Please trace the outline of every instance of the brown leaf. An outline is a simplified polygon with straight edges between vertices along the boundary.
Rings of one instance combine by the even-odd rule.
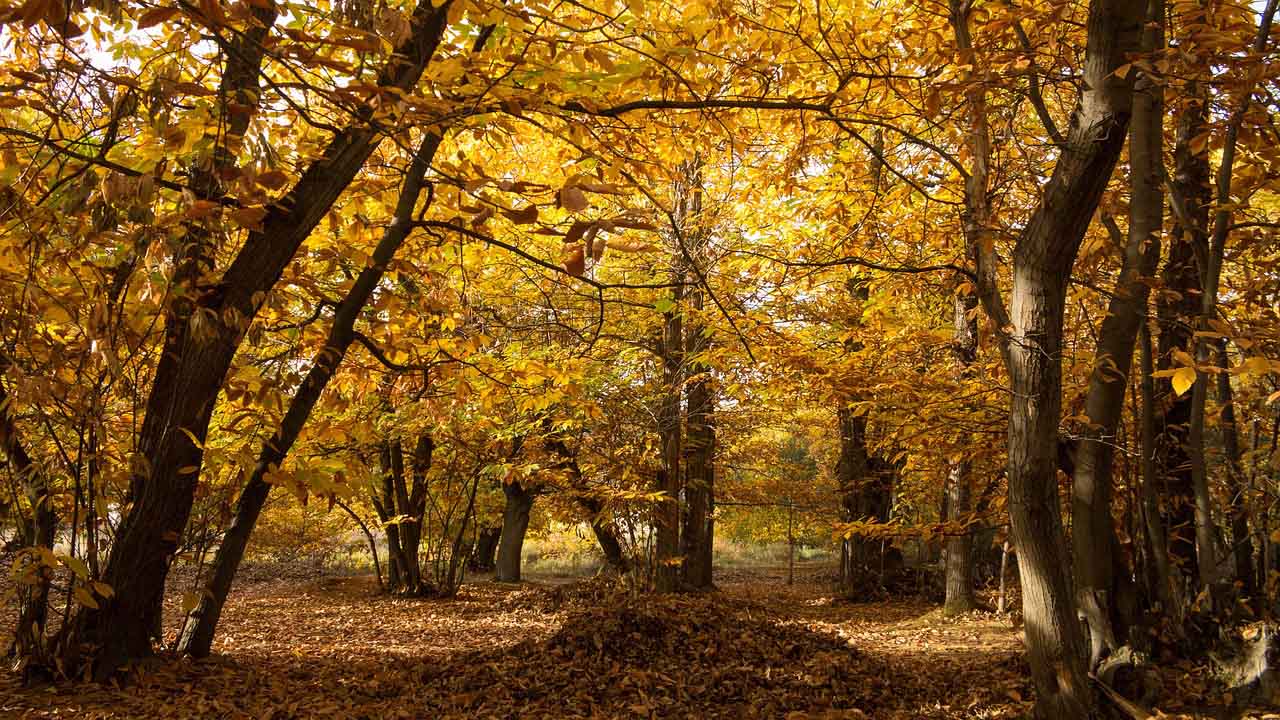
[[[519,225],[526,225],[536,222],[538,215],[538,209],[536,205],[531,204],[520,210],[503,210],[503,214],[513,222]]]
[[[251,230],[262,230],[262,223],[268,212],[264,207],[258,206],[240,208],[227,213],[227,215],[232,221],[244,228]]]
[[[564,258],[563,264],[567,272],[576,277],[581,277],[585,271],[585,260],[584,249],[582,245],[576,245],[566,251]]]
[[[138,29],[143,29],[151,27],[167,21],[179,14],[180,9],[171,7],[156,7],[148,10],[138,17],[137,22]]]
[[[277,170],[270,170],[257,176],[256,180],[258,184],[271,190],[277,190],[283,187],[288,182],[288,177],[284,172]]]
[[[558,194],[558,202],[560,206],[569,211],[577,213],[586,210],[589,206],[587,199],[582,190],[576,187],[563,187]]]

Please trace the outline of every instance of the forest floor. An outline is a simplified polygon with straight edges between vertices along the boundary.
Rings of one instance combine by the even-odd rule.
[[[982,612],[946,619],[935,605],[908,599],[858,604],[833,601],[818,568],[804,568],[793,586],[786,585],[784,568],[755,568],[717,573],[719,592],[693,597],[635,595],[602,582],[541,578],[514,587],[479,579],[467,583],[454,600],[397,599],[378,595],[372,577],[265,579],[260,576],[236,589],[224,614],[213,658],[203,661],[161,659],[144,668],[127,687],[76,684],[23,690],[12,673],[0,673],[0,717],[149,718],[677,718],[1016,718],[1028,711],[1032,694],[1018,633],[1008,618]],[[1203,683],[1190,668],[1173,679],[1186,702],[1204,705]],[[172,638],[179,611],[166,607]]]

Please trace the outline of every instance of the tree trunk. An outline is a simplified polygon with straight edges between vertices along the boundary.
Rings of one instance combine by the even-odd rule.
[[[861,497],[869,471],[869,464],[866,445],[866,418],[850,406],[843,406],[837,412],[840,435],[840,453],[835,472],[845,521],[852,522],[864,519]],[[870,560],[870,547],[865,538],[856,535],[844,538],[842,542],[842,559],[840,575],[840,592],[845,595],[852,595],[866,578],[866,570]]]
[[[972,534],[967,530],[948,536],[945,548],[945,591],[944,612],[948,615],[956,615],[970,611],[976,606],[973,593],[973,573]],[[947,481],[947,520],[968,522],[971,510],[970,466],[967,461],[952,464]]]
[[[495,559],[502,527],[482,527],[478,534],[478,538],[471,557],[470,566],[473,571],[487,571],[494,570],[496,566]]]
[[[684,356],[688,369],[688,379],[685,386],[687,414],[684,487],[686,504],[681,542],[683,559],[682,578],[686,590],[707,590],[713,587],[712,568],[715,432],[713,419],[715,401],[710,367],[704,358],[709,348],[708,328],[702,316],[705,292],[701,283],[706,277],[708,230],[702,218],[702,183],[698,159],[687,163],[683,169],[684,185],[677,216],[681,226],[682,251],[698,282],[693,285],[687,296],[688,321],[684,328],[685,341]]]
[[[683,379],[683,337],[681,307],[685,274],[682,264],[678,263],[673,274],[673,307],[664,314],[663,334],[659,346],[663,369],[663,394],[657,419],[662,448],[662,467],[656,478],[656,490],[666,496],[654,507],[655,557],[655,590],[664,593],[674,592],[679,589],[680,571],[680,550],[681,436],[682,432],[680,387]]]
[[[414,586],[412,592],[419,595],[428,594],[432,591],[431,583],[423,579],[421,575],[419,556],[426,510],[427,493],[429,488],[427,474],[430,469],[435,449],[434,439],[429,433],[422,433],[417,439],[411,457],[411,470],[412,486],[399,502],[404,502],[404,508],[400,511],[409,517],[403,528],[406,560],[415,570]]]
[[[1137,47],[1145,9],[1132,0],[1092,0],[1089,10],[1083,90],[1067,137],[1041,200],[1015,245],[1011,302],[1007,313],[993,287],[978,293],[998,327],[1011,329],[1003,347],[1010,380],[1011,404],[1008,447],[1009,509],[1022,584],[1028,654],[1037,691],[1036,717],[1061,719],[1089,718],[1093,702],[1087,671],[1086,643],[1077,620],[1059,504],[1057,447],[1061,405],[1061,358],[1066,290],[1078,249],[1123,147],[1132,102],[1129,81],[1115,76],[1115,71]],[[977,278],[994,277],[988,270],[978,269]]]
[[[945,549],[944,581],[945,589],[944,612],[950,616],[971,611],[976,605],[973,592],[973,537],[970,531],[972,482],[971,464],[968,460],[962,459],[951,464],[946,485],[946,521],[966,523],[963,532],[948,537]],[[961,377],[967,376],[977,356],[978,341],[976,316],[977,296],[970,294],[958,294],[955,299],[954,316],[954,351],[957,357]],[[979,232],[984,223],[973,228],[974,242],[980,242]]]
[[[989,183],[990,144],[985,81],[974,76],[976,61],[969,24],[972,3],[951,0],[949,18],[962,61],[971,68],[965,76],[969,84],[966,92],[968,129],[966,143],[971,163],[966,181],[962,222],[967,257],[974,257],[986,246],[990,216]],[[944,611],[948,614],[958,614],[974,609],[972,536],[966,530],[963,534],[949,538],[945,550],[944,578],[945,592]],[[953,347],[961,379],[968,376],[977,357],[979,342],[976,313],[978,294],[957,292],[954,302]],[[972,490],[971,463],[964,458],[952,462],[947,479],[944,521],[967,521],[970,510],[970,498]]]
[[[409,577],[406,560],[401,543],[400,523],[396,521],[397,515],[396,499],[395,458],[399,446],[389,441],[384,441],[381,450],[381,482],[380,493],[381,501],[375,503],[383,527],[388,549],[388,590],[393,593],[400,593],[404,591]]]
[[[1235,411],[1234,394],[1227,368],[1229,364],[1226,338],[1217,338],[1216,359],[1221,372],[1216,377],[1218,402],[1221,407],[1221,431],[1228,492],[1228,512],[1231,530],[1231,544],[1234,563],[1235,579],[1241,582],[1244,596],[1252,596],[1256,590],[1254,573],[1253,544],[1249,529],[1249,513],[1247,501],[1241,448]]]
[[[400,194],[394,221],[387,229],[371,257],[372,262],[362,270],[336,311],[325,345],[315,355],[310,371],[295,393],[276,433],[262,446],[252,474],[238,498],[232,523],[225,533],[214,558],[209,579],[199,603],[187,616],[179,639],[178,650],[194,657],[204,657],[209,654],[219,618],[252,532],[271,489],[265,478],[266,474],[277,468],[292,448],[328,382],[332,378],[354,339],[354,323],[380,281],[387,266],[411,231],[414,211],[428,170],[441,141],[440,134],[427,134],[424,138],[411,164]]]
[[[587,497],[580,497],[576,499],[580,506],[588,513],[593,533],[605,558],[608,567],[619,574],[626,573],[631,568],[614,527],[603,515],[603,505],[598,499]]]
[[[64,673],[75,676],[84,662],[91,662],[93,678],[104,681],[131,659],[151,654],[150,632],[160,608],[169,564],[179,545],[192,506],[209,423],[221,385],[248,326],[300,246],[379,144],[382,130],[369,122],[375,108],[365,105],[353,125],[337,134],[286,195],[271,204],[259,230],[253,230],[219,282],[193,298],[193,281],[200,275],[197,257],[181,263],[175,276],[178,298],[166,314],[164,340],[145,410],[130,494],[130,510],[119,526],[102,578],[114,591],[95,608],[81,607],[58,635]],[[413,11],[413,32],[380,73],[376,84],[389,90],[407,91],[418,83],[446,28],[450,2],[437,8],[424,1]],[[229,53],[222,97],[241,102],[257,96],[258,67],[267,28],[275,19],[275,8],[254,11],[267,17],[264,26],[244,33],[245,47]],[[229,117],[245,119],[238,132],[228,128],[227,136],[242,135],[251,113],[231,113]]]
[[[1150,595],[1160,600],[1163,613],[1174,621],[1170,624],[1175,628],[1182,626],[1182,599],[1178,590],[1179,584],[1175,577],[1176,569],[1171,567],[1168,536],[1160,513],[1155,460],[1158,451],[1155,428],[1155,403],[1153,351],[1149,324],[1145,322],[1140,326],[1141,390],[1141,436],[1142,440],[1141,489],[1146,536],[1155,577],[1155,587]]]
[[[1200,582],[1202,586],[1211,586],[1221,578],[1223,568],[1218,561],[1215,543],[1217,534],[1212,515],[1212,500],[1208,484],[1208,470],[1205,455],[1205,408],[1210,385],[1204,369],[1210,362],[1210,345],[1206,338],[1215,332],[1219,285],[1233,214],[1231,189],[1238,139],[1245,115],[1249,110],[1257,80],[1251,75],[1228,119],[1216,179],[1212,232],[1206,224],[1198,255],[1202,276],[1198,329],[1194,339],[1196,382],[1193,388],[1190,425],[1191,456],[1196,505],[1196,524]],[[1261,13],[1258,29],[1251,50],[1259,57],[1266,51],[1278,0],[1268,0]],[[1228,448],[1228,471],[1238,485],[1239,446],[1234,427],[1234,409],[1227,406],[1232,419],[1227,430],[1232,447]],[[1230,380],[1226,379],[1225,396],[1231,396]],[[1245,543],[1247,543],[1247,522],[1245,522]]]
[[[366,539],[374,566],[376,582],[380,591],[385,590],[384,580],[378,553],[376,539],[363,519],[348,505],[340,500],[335,500],[335,505],[342,509],[350,517],[355,521]]]
[[[620,574],[629,571],[629,564],[613,526],[604,515],[604,504],[598,499],[590,495],[580,466],[574,453],[558,434],[548,435],[546,442],[548,449],[560,458],[557,467],[568,475],[567,483],[573,495],[573,500],[585,513],[607,563],[610,568]]]
[[[503,487],[506,500],[497,558],[495,581],[516,583],[521,581],[521,557],[524,540],[530,520],[530,515],[535,496],[532,490],[526,489],[518,482],[505,483]]]
[[[395,507],[393,514],[403,519],[395,525],[399,560],[401,564],[402,582],[400,593],[407,595],[419,595],[423,590],[420,566],[418,560],[418,553],[421,537],[420,527],[421,513],[417,511],[411,502],[407,476],[404,465],[404,456],[402,442],[398,439],[391,442],[391,473],[392,491]]]
[[[1115,650],[1127,636],[1127,628],[1121,627],[1116,609],[1118,548],[1112,515],[1113,461],[1138,331],[1147,314],[1150,281],[1158,267],[1164,210],[1163,179],[1163,104],[1160,80],[1142,72],[1134,94],[1129,146],[1131,188],[1128,236],[1119,275],[1099,333],[1084,408],[1088,421],[1076,448],[1072,503],[1073,570],[1079,605],[1090,631],[1090,668],[1096,668],[1105,653]],[[1163,49],[1164,0],[1149,0],[1141,50],[1149,54]],[[1118,229],[1108,220],[1107,225],[1117,243],[1123,242]]]

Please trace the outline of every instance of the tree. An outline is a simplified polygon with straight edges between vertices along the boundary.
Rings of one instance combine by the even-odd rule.
[[[1059,158],[1035,211],[1018,238],[1013,257],[1013,283],[1008,310],[992,287],[979,293],[988,314],[1007,335],[1003,345],[1012,396],[1009,429],[1009,506],[1023,589],[1029,655],[1038,692],[1036,715],[1055,718],[1088,717],[1092,703],[1086,668],[1085,644],[1074,618],[1057,490],[1057,428],[1060,414],[1062,330],[1067,286],[1075,256],[1122,149],[1131,111],[1131,79],[1119,78],[1115,72],[1139,46],[1142,9],[1132,2],[1096,0],[1089,5],[1083,89]],[[980,280],[990,276],[980,268],[976,273]]]

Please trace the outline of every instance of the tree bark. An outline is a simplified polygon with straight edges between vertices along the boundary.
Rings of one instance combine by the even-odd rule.
[[[990,144],[985,80],[976,78],[972,69],[966,75],[968,86],[966,93],[968,126],[965,139],[971,163],[966,181],[962,220],[966,257],[976,257],[988,244],[987,231],[990,220],[989,184]],[[947,614],[959,614],[975,608],[973,593],[973,544],[971,534],[965,532],[948,539],[945,549],[944,574],[945,595],[944,610]],[[957,292],[954,302],[953,347],[961,378],[967,377],[977,357],[979,341],[976,313],[979,288],[973,293]],[[962,458],[951,463],[946,483],[946,514],[942,519],[952,521],[967,521],[972,490],[971,463]],[[962,62],[973,68],[976,62],[969,22],[972,3],[961,0],[951,0],[949,19]]]
[[[432,590],[429,582],[422,578],[419,556],[422,537],[428,486],[427,474],[430,469],[435,447],[431,434],[424,433],[418,436],[411,457],[410,476],[413,484],[406,490],[402,482],[397,490],[397,502],[400,506],[400,512],[410,518],[402,525],[403,549],[407,566],[412,569],[409,593],[419,595],[429,594]]]
[[[388,591],[399,594],[404,591],[409,575],[405,556],[401,542],[400,524],[397,520],[396,491],[396,463],[395,456],[399,450],[399,445],[390,441],[384,441],[381,448],[382,463],[381,461],[380,502],[375,500],[375,505],[382,523],[388,547]]]
[[[1193,350],[1193,322],[1198,313],[1201,273],[1197,267],[1196,248],[1204,245],[1210,204],[1209,187],[1210,172],[1207,149],[1194,147],[1195,140],[1209,131],[1207,123],[1207,93],[1194,76],[1205,71],[1193,66],[1184,71],[1193,77],[1183,94],[1189,99],[1178,116],[1173,155],[1174,165],[1170,196],[1174,210],[1168,251],[1162,271],[1162,292],[1158,293],[1156,305],[1160,326],[1157,363],[1160,370],[1176,368],[1175,357],[1188,358]],[[1180,585],[1194,586],[1198,563],[1195,533],[1195,495],[1189,437],[1192,396],[1174,394],[1169,379],[1162,379],[1156,384],[1158,420],[1156,471],[1164,478],[1169,551],[1181,576]],[[1206,22],[1204,3],[1200,3],[1179,18],[1178,27],[1189,28]],[[1192,39],[1186,34],[1179,38],[1180,43]]]
[[[1216,362],[1220,371],[1216,377],[1218,402],[1221,408],[1221,429],[1224,458],[1226,462],[1226,482],[1229,495],[1227,507],[1231,530],[1231,544],[1234,563],[1235,579],[1241,582],[1244,596],[1252,596],[1256,591],[1253,554],[1254,548],[1249,529],[1249,510],[1247,502],[1242,455],[1235,409],[1233,386],[1227,371],[1229,364],[1226,338],[1218,338],[1216,342]]]
[[[298,249],[379,144],[382,130],[370,121],[375,109],[367,104],[358,113],[358,121],[335,136],[320,158],[312,163],[289,193],[270,205],[260,230],[253,230],[219,282],[194,299],[184,295],[165,315],[165,338],[146,407],[131,484],[131,509],[120,525],[102,576],[115,592],[95,608],[80,608],[59,635],[63,672],[75,676],[84,662],[92,663],[92,677],[104,681],[129,660],[151,654],[150,632],[160,607],[169,564],[179,545],[193,502],[209,421],[228,368],[254,316]],[[437,7],[421,2],[412,15],[413,32],[380,73],[376,84],[390,91],[407,91],[418,83],[444,33],[450,2]],[[229,63],[249,59],[243,68],[227,67],[223,87],[234,77],[247,76],[253,80],[220,95],[241,100],[257,96],[258,69],[266,27],[245,32],[243,52],[229,53]],[[270,9],[268,23],[275,21],[275,9]]]
[[[1182,601],[1178,581],[1175,577],[1176,570],[1171,564],[1168,536],[1160,510],[1159,493],[1155,460],[1158,449],[1156,438],[1156,426],[1153,351],[1149,324],[1144,321],[1140,328],[1140,352],[1142,376],[1140,385],[1141,401],[1141,492],[1146,536],[1155,577],[1152,596],[1159,599],[1164,614],[1171,619],[1174,628],[1180,627],[1182,618]]]
[[[945,598],[943,611],[949,615],[965,613],[976,607],[973,591],[973,534],[969,531],[972,507],[971,499],[972,491],[971,464],[966,458],[951,463],[946,484],[946,521],[966,523],[964,531],[948,537],[945,548],[944,573]],[[954,348],[962,377],[966,376],[977,357],[978,341],[976,316],[977,296],[970,294],[960,294],[955,297],[954,318]]]
[[[1076,448],[1072,503],[1073,570],[1079,605],[1090,631],[1090,668],[1096,668],[1106,653],[1115,650],[1128,635],[1116,611],[1117,578],[1122,577],[1112,514],[1113,461],[1138,331],[1147,314],[1150,281],[1158,268],[1164,211],[1163,178],[1163,104],[1160,80],[1142,71],[1137,82],[1132,103],[1132,121],[1129,128],[1130,202],[1128,237],[1117,282],[1099,332],[1084,408],[1088,421]],[[1141,48],[1148,56],[1163,49],[1164,0],[1148,0]],[[1119,230],[1108,220],[1108,228],[1117,242],[1122,241]]]
[[[664,313],[663,333],[658,345],[663,368],[663,394],[660,404],[657,420],[662,449],[662,466],[656,477],[656,490],[664,494],[664,498],[655,505],[654,512],[655,589],[663,594],[679,590],[680,572],[680,508],[682,481],[681,464],[682,409],[680,388],[683,378],[683,340],[682,317],[683,283],[686,275],[682,263],[678,262],[672,273],[673,285],[673,307]]]
[[[530,520],[530,515],[535,496],[533,491],[524,487],[518,482],[514,481],[504,484],[503,488],[506,501],[496,563],[496,572],[495,581],[516,583],[521,581],[521,557],[524,540]]]
[[[1210,362],[1210,345],[1204,337],[1214,333],[1213,323],[1216,319],[1220,280],[1233,212],[1231,204],[1231,187],[1238,139],[1245,115],[1251,105],[1256,79],[1250,74],[1239,102],[1228,118],[1216,180],[1212,231],[1206,224],[1203,242],[1196,246],[1202,282],[1197,333],[1194,340],[1196,379],[1192,392],[1190,427],[1191,461],[1196,503],[1196,532],[1199,566],[1199,579],[1202,586],[1211,586],[1220,580],[1223,569],[1216,557],[1216,527],[1212,515],[1212,499],[1208,484],[1208,470],[1205,455],[1205,409],[1209,387],[1208,379],[1204,369]],[[1276,0],[1268,0],[1261,14],[1257,33],[1251,50],[1260,57],[1266,50],[1277,5]],[[1235,455],[1239,455],[1238,440],[1233,436]],[[1225,391],[1230,395],[1229,380]],[[1230,430],[1234,434],[1234,421]]]
[[[685,510],[681,542],[683,560],[682,579],[685,589],[698,591],[711,589],[713,585],[712,568],[715,433],[714,422],[714,394],[710,367],[704,358],[709,349],[708,328],[702,316],[705,292],[701,282],[695,282],[687,294],[688,319],[684,327],[684,355],[688,376],[685,386],[687,414],[685,452]],[[692,160],[683,167],[683,184],[677,216],[679,220],[681,250],[695,277],[701,280],[706,278],[706,253],[709,236],[702,217],[703,192],[699,160]]]
[[[252,532],[271,489],[264,477],[282,463],[300,434],[311,412],[354,340],[354,323],[380,281],[389,263],[411,232],[415,208],[425,182],[425,177],[441,141],[440,135],[432,133],[425,135],[409,169],[401,191],[392,225],[388,227],[371,257],[372,262],[361,271],[336,311],[325,344],[313,359],[312,367],[292,398],[279,428],[261,448],[252,474],[238,498],[232,523],[225,533],[214,558],[209,579],[199,603],[187,616],[178,643],[179,651],[195,657],[204,657],[209,654],[219,618]]]
[[[946,540],[944,581],[945,587],[944,613],[948,615],[962,614],[976,608],[973,591],[973,536],[967,529],[963,532],[951,535]],[[947,496],[948,520],[965,522],[969,519],[971,494],[970,481],[970,466],[967,461],[952,464],[947,481]]]
[[[570,449],[562,437],[552,434],[546,440],[547,448],[558,457],[557,469],[564,471],[568,476],[567,481],[574,501],[584,512],[609,567],[619,573],[628,572],[630,566],[613,526],[604,515],[604,504],[598,499],[589,494],[586,482],[575,454]]]
[[[487,571],[494,570],[496,566],[496,554],[501,532],[501,526],[495,527],[484,527],[479,530],[478,538],[472,553],[469,565],[473,571]]]
[[[1078,249],[1123,147],[1131,106],[1131,84],[1114,73],[1138,47],[1144,8],[1132,0],[1092,0],[1089,10],[1083,90],[1065,142],[1040,202],[1019,237],[1013,253],[1013,288],[1008,312],[998,303],[999,293],[990,287],[978,293],[997,326],[1010,328],[1003,349],[1010,380],[1011,402],[1008,450],[1009,503],[1012,534],[1018,554],[1029,661],[1037,690],[1036,717],[1057,719],[1088,718],[1094,704],[1087,674],[1087,647],[1077,620],[1059,504],[1057,446],[1061,404],[1061,358],[1066,290]],[[993,277],[980,267],[977,278]]]
[[[420,527],[421,515],[410,501],[407,473],[405,472],[403,446],[401,440],[397,439],[391,442],[391,459],[392,469],[391,476],[394,507],[393,514],[402,520],[395,525],[400,560],[402,565],[402,585],[400,592],[406,595],[416,595],[422,592],[421,570],[418,560],[418,550],[421,538]]]

